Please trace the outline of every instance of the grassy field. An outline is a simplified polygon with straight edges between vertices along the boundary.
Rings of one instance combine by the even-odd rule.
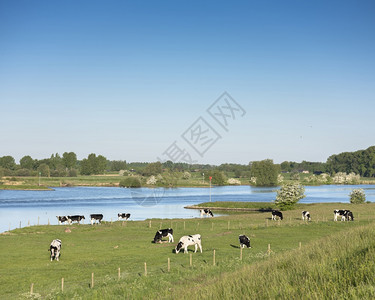
[[[333,298],[355,299],[354,286],[364,286],[361,291],[367,296],[373,292],[374,280],[367,275],[374,272],[374,264],[360,264],[359,271],[354,267],[363,258],[365,263],[372,259],[375,245],[373,240],[375,204],[352,205],[326,204],[301,205],[295,210],[284,212],[284,221],[271,221],[269,212],[249,212],[214,218],[132,221],[105,223],[101,225],[64,225],[36,226],[13,230],[9,233],[0,235],[0,299],[24,299],[29,298],[52,299],[112,299],[116,297],[129,299],[154,298],[188,298],[229,298],[288,299],[281,294],[296,296],[287,298],[302,298],[296,291],[311,293],[309,298],[319,299],[328,298],[331,289],[339,292]],[[203,253],[192,253],[192,265],[190,265],[190,254],[172,253],[181,235],[202,234]],[[157,229],[168,227],[174,228],[175,243],[152,244],[152,240]],[[51,241],[57,238],[62,239],[62,252],[60,262],[50,262],[48,248]],[[355,222],[333,222],[333,212],[336,208],[350,209],[354,212]],[[238,234],[247,234],[251,239],[252,249],[243,249],[241,261]],[[313,217],[311,222],[302,222],[300,214],[302,209],[308,209]],[[351,294],[339,293],[340,285],[345,281]],[[315,289],[314,284],[323,284],[327,275],[327,284],[321,289]],[[94,273],[94,287],[90,287],[92,273]],[[64,277],[64,291],[60,284]],[[192,285],[197,290],[191,295]],[[29,293],[33,283],[33,295]],[[170,270],[168,270],[168,257],[170,261]],[[145,275],[145,262],[148,270]],[[270,284],[273,290],[268,292]],[[337,278],[341,279],[335,284]]]

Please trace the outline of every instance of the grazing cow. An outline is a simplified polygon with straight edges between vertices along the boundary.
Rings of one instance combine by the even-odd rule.
[[[344,214],[345,220],[348,221],[354,221],[354,217],[352,212],[350,210],[346,210]]]
[[[50,258],[51,262],[54,259],[56,259],[56,261],[59,261],[59,259],[61,248],[61,244],[62,246],[61,240],[57,239],[56,239],[51,242],[50,247],[48,251],[52,252],[51,253]]]
[[[278,218],[281,220],[283,220],[283,216],[282,212],[281,212],[277,210],[272,210],[272,220],[276,220]]]
[[[171,228],[167,228],[169,229],[162,229],[156,232],[154,239],[154,243],[161,243],[163,237],[167,237],[167,235],[169,239],[169,243],[172,242],[174,242],[173,235],[173,229]]]
[[[58,220],[59,225],[62,225],[60,224],[64,223],[68,221],[68,217],[66,216],[56,216]]]
[[[97,220],[100,224],[103,218],[103,214],[90,214],[91,225],[93,225]]]
[[[80,223],[80,221],[85,219],[86,218],[82,215],[75,215],[71,216],[67,216],[68,220],[68,222],[71,226],[72,222],[78,222],[79,225]]]
[[[195,246],[195,250],[194,253],[196,253],[198,245],[200,249],[201,254],[202,253],[201,236],[200,234],[196,234],[194,235],[190,235],[181,237],[175,249],[176,255],[183,247],[184,249],[184,253],[186,253],[188,252],[187,247],[190,246],[194,245]]]
[[[350,210],[336,210],[338,209],[334,210],[334,221],[337,221],[337,218],[340,217],[341,217],[341,221],[345,221],[347,220],[347,216],[349,212],[351,213],[351,217],[352,216],[354,215],[350,212]]]
[[[250,243],[250,239],[245,235],[240,235],[239,237],[240,247],[243,248],[246,246],[247,248],[251,248]]]
[[[124,219],[127,220],[130,218],[131,214],[129,213],[118,213],[118,220]]]
[[[302,214],[302,220],[306,220],[305,219],[309,221],[311,220],[311,217],[309,212],[307,211],[303,211]]]
[[[200,213],[201,218],[203,215],[207,215],[208,217],[212,217],[214,216],[211,210],[209,209],[202,209],[201,208]]]

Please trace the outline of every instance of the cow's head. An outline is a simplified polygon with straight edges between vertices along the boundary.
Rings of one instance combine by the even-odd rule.
[[[176,254],[178,254],[180,250],[181,250],[183,246],[183,242],[179,242],[176,247],[175,250]]]
[[[162,238],[162,236],[158,231],[155,235],[154,239],[154,243],[156,243],[161,242]]]

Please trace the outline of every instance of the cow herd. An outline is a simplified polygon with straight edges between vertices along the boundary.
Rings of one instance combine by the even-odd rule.
[[[59,225],[60,225],[67,222],[70,226],[73,222],[77,222],[79,225],[81,221],[85,219],[86,218],[82,215],[70,215],[68,216],[56,216],[58,220]],[[90,219],[91,225],[95,224],[96,223],[101,223],[103,219],[103,214],[90,214]],[[118,213],[118,220],[127,220],[131,217],[130,213]]]
[[[183,248],[185,254],[189,251],[186,249],[190,246],[195,246],[195,250],[194,253],[197,253],[198,246],[202,254],[201,234],[195,234],[193,235],[182,236],[179,241],[174,250],[177,255]],[[163,238],[168,237],[168,243],[174,242],[173,233],[173,228],[167,228],[165,229],[161,229],[156,232],[153,241],[155,243],[163,243]],[[53,260],[59,261],[62,242],[58,239],[56,239],[51,242],[49,250],[51,252],[50,259]],[[353,213],[349,210],[340,210],[336,209],[334,212],[334,221],[337,221],[340,216],[342,221],[354,221]],[[72,222],[79,222],[86,217],[79,215],[74,215],[72,216],[57,216],[59,224],[65,223],[72,224]],[[240,249],[245,247],[250,248],[250,238],[243,234],[239,236]],[[276,210],[272,210],[271,217],[272,220],[283,220],[283,215],[281,211]],[[102,214],[90,214],[91,225],[97,222],[101,223],[103,216]],[[130,217],[130,213],[118,213],[118,220],[128,220]],[[311,216],[309,211],[302,211],[302,220],[311,221]],[[200,212],[201,216],[205,215],[213,217],[213,214],[210,209],[202,209]]]

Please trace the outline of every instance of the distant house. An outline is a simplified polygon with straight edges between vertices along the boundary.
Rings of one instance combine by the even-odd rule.
[[[307,170],[303,170],[302,173],[305,174],[309,174],[309,171]]]

